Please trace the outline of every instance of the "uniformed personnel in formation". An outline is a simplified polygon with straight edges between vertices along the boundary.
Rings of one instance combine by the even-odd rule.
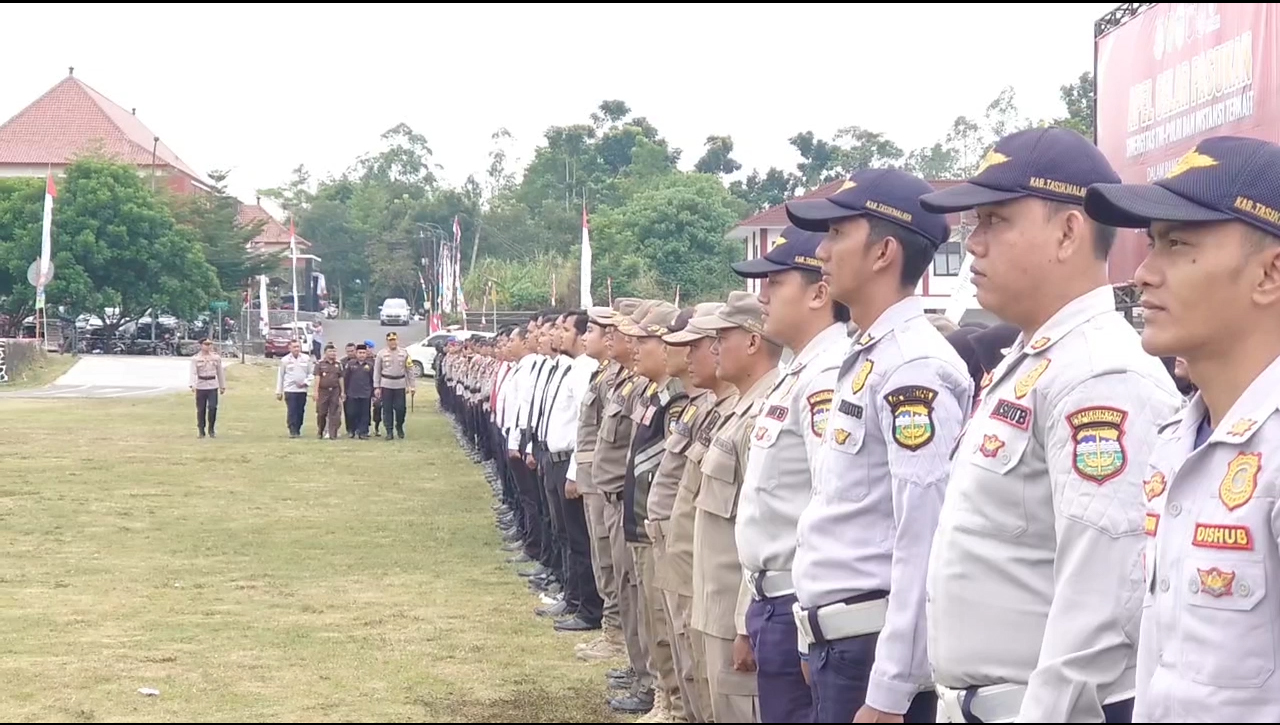
[[[1280,146],[1228,137],[1204,141],[1155,186],[1123,186],[1095,146],[1071,130],[1038,127],[999,139],[970,181],[939,192],[909,173],[882,169],[856,172],[826,199],[790,202],[788,226],[760,260],[733,265],[739,276],[761,280],[760,295],[743,292],[681,311],[664,301],[619,298],[606,307],[540,313],[484,343],[449,344],[437,366],[442,407],[455,418],[460,444],[485,465],[504,546],[540,601],[535,611],[560,632],[599,633],[574,646],[579,659],[621,664],[604,674],[611,709],[651,722],[1162,722],[1280,720],[1273,662],[1280,640],[1266,596],[1280,566],[1274,481],[1265,464],[1280,357],[1280,226]],[[914,289],[952,231],[945,215],[971,209],[978,224],[966,241],[979,302],[1004,324],[978,332],[926,309]],[[1142,337],[1118,313],[1105,268],[1117,227],[1147,228],[1154,248],[1136,276],[1146,298]],[[1173,375],[1197,392],[1184,408]],[[1169,370],[1154,354],[1183,361]]]
[[[1148,230],[1152,251],[1135,273],[1144,309],[1143,348],[1153,355],[1178,356],[1198,391],[1187,406],[1160,428],[1153,453],[1139,472],[1146,501],[1143,612],[1138,656],[1134,720],[1142,722],[1280,722],[1280,680],[1275,673],[1280,640],[1275,598],[1280,591],[1280,525],[1278,480],[1270,467],[1280,454],[1280,215],[1280,146],[1264,141],[1234,137],[1205,138],[1180,158],[1166,178],[1151,185],[1102,184],[1089,188],[1084,207],[1091,217],[1111,226]]]
[[[200,341],[200,349],[191,359],[189,388],[195,393],[196,401],[198,436],[203,439],[207,432],[210,438],[216,438],[216,422],[220,393],[225,393],[226,387],[225,374],[221,356],[213,349],[212,340],[203,337]]]

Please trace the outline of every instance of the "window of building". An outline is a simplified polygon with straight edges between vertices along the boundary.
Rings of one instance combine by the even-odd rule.
[[[958,241],[947,241],[936,251],[933,266],[933,276],[955,276],[959,274],[964,253],[962,243]]]

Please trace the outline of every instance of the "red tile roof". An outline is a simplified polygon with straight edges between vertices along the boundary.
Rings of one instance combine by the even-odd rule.
[[[281,247],[287,250],[290,238],[289,228],[278,221],[259,205],[241,204],[238,209],[237,218],[240,225],[245,226],[259,222],[265,222],[258,236],[251,242],[254,246],[275,247]],[[311,243],[296,234],[297,243],[300,248],[311,248]]]
[[[774,228],[781,229],[786,227],[790,224],[783,204],[760,212],[739,223],[737,227],[758,228]],[[844,179],[839,179],[823,185],[809,192],[788,201],[825,198],[835,193],[844,182]],[[954,180],[940,180],[928,182],[937,190],[942,190],[963,182]]]
[[[164,143],[155,144],[156,135],[132,113],[113,102],[73,76],[68,76],[6,122],[0,126],[0,165],[66,165],[78,154],[86,151],[100,150],[121,161],[146,167],[152,166],[154,145],[156,165],[171,167],[201,184],[210,185],[210,181],[185,163]]]

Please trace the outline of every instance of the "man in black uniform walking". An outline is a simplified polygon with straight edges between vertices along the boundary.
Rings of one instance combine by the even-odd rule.
[[[355,357],[347,362],[343,371],[343,388],[346,400],[348,422],[352,430],[351,437],[358,437],[362,440],[367,440],[369,436],[371,405],[373,394],[373,363],[368,356],[368,351],[364,343],[356,346]]]

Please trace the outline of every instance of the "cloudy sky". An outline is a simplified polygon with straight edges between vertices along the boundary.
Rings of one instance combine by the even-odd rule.
[[[692,165],[708,134],[730,134],[745,167],[793,166],[798,159],[785,139],[803,129],[825,136],[848,124],[884,131],[906,149],[937,141],[957,114],[978,114],[1005,84],[1015,87],[1024,114],[1041,119],[1061,112],[1057,88],[1092,67],[1092,22],[1116,3],[1040,4],[740,4],[320,5],[112,5],[4,5],[0,25],[33,31],[7,34],[0,48],[0,118],[9,118],[76,67],[76,76],[137,115],[187,162],[199,170],[232,169],[231,191],[250,201],[256,188],[278,184],[301,162],[318,176],[340,172],[361,154],[377,148],[379,134],[402,120],[427,137],[447,180],[457,183],[485,168],[493,131],[504,126],[514,135],[513,154],[526,161],[549,125],[583,122],[601,99],[621,99],[652,121]],[[53,24],[57,35],[34,31]]]

